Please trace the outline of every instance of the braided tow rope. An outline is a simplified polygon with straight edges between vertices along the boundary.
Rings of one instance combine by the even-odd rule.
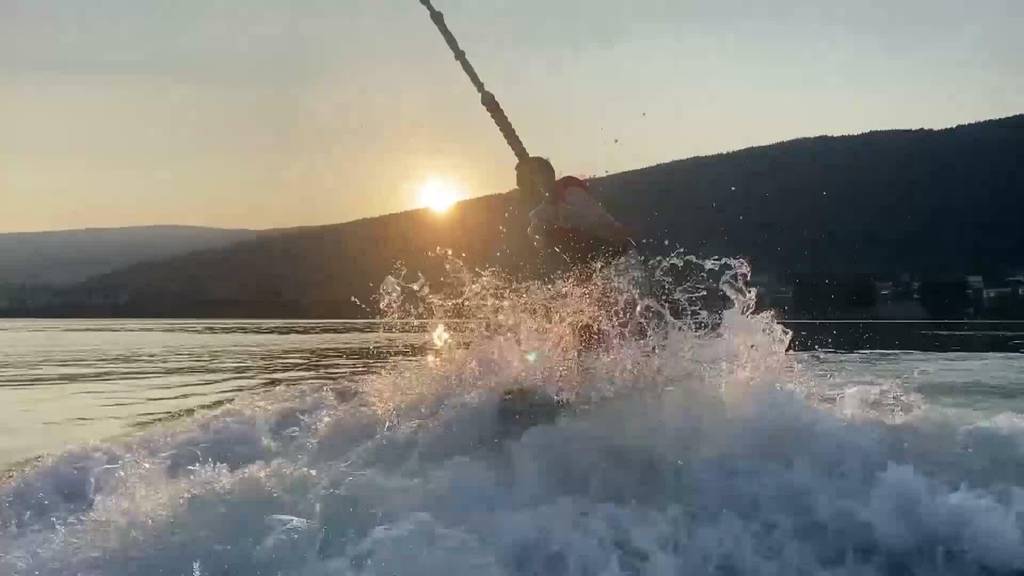
[[[434,7],[430,0],[420,0],[421,4],[428,9],[431,18],[464,71],[481,97],[481,103],[489,114],[518,160],[522,161],[528,159],[529,155],[522,141],[502,108],[493,93],[488,91],[445,22],[443,14]]]

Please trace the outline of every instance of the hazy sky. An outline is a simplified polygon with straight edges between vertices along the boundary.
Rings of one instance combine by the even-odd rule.
[[[417,186],[432,175],[456,179],[474,196],[512,188],[514,161],[417,0],[64,0],[0,0],[0,231],[170,223],[242,227],[266,227],[336,222],[414,207]],[[1024,112],[1024,3],[1020,0],[514,0],[435,0],[486,82],[499,97],[532,153],[550,156],[561,173],[598,174],[807,135],[851,133],[893,127],[937,127]]]

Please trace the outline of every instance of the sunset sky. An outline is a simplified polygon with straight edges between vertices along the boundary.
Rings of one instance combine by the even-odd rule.
[[[0,232],[170,223],[255,228],[337,222],[416,207],[418,187],[437,178],[454,181],[468,196],[499,192],[514,186],[514,161],[417,0],[193,0],[174,2],[135,0],[0,0]],[[842,134],[898,127],[938,127],[1024,112],[1024,3],[1019,0],[867,0],[858,2],[714,0],[435,0],[487,84],[497,94],[531,152],[550,157],[560,172],[593,175],[807,135]]]

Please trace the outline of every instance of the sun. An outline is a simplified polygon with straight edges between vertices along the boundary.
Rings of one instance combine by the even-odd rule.
[[[455,203],[459,201],[462,195],[457,187],[452,182],[437,178],[433,178],[423,183],[419,190],[419,202],[421,206],[428,208],[434,212],[440,214],[447,212]]]

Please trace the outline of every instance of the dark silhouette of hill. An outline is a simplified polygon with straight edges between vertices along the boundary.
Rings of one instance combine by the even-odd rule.
[[[755,270],[784,278],[835,278],[894,278],[904,274],[921,279],[962,279],[965,274],[1000,275],[1024,263],[1024,115],[939,130],[893,130],[851,136],[807,138],[711,156],[693,158],[596,179],[591,186],[607,207],[653,249],[662,249],[666,241],[702,255],[742,255],[751,260]],[[419,210],[342,224],[278,231],[230,246],[127,267],[78,284],[27,310],[9,306],[6,314],[163,316],[352,317],[370,314],[354,298],[369,306],[381,281],[399,260],[411,271],[436,277],[442,260],[430,255],[438,247],[453,249],[471,266],[494,265],[518,276],[535,276],[550,268],[553,261],[534,250],[525,234],[528,209],[517,194],[507,193],[465,201],[443,217]],[[860,299],[864,291],[850,291]]]
[[[80,282],[88,278],[139,262],[169,257],[199,250],[224,246],[242,239],[253,237],[256,232],[249,230],[235,230],[189,226],[145,226],[122,228],[96,228],[72,230],[18,233],[0,233],[0,284],[66,285]]]
[[[905,272],[925,276],[958,276],[966,273],[999,275],[1004,267],[1024,264],[1024,114],[940,130],[891,130],[851,136],[806,138],[724,154],[678,161],[603,178],[595,183],[606,206],[625,222],[650,236],[659,237],[706,254],[742,254],[751,259],[755,268],[783,273],[896,275]]]
[[[248,317],[366,317],[380,282],[401,261],[411,270],[437,277],[443,262],[436,250],[442,246],[464,254],[470,264],[496,263],[521,272],[537,268],[518,258],[530,251],[525,233],[526,216],[515,204],[516,195],[502,194],[469,200],[458,205],[441,218],[423,209],[342,224],[285,230],[223,248],[207,250],[165,260],[142,263],[98,277],[52,295],[44,305],[34,307],[34,315]],[[516,231],[503,239],[499,229],[503,226]]]

